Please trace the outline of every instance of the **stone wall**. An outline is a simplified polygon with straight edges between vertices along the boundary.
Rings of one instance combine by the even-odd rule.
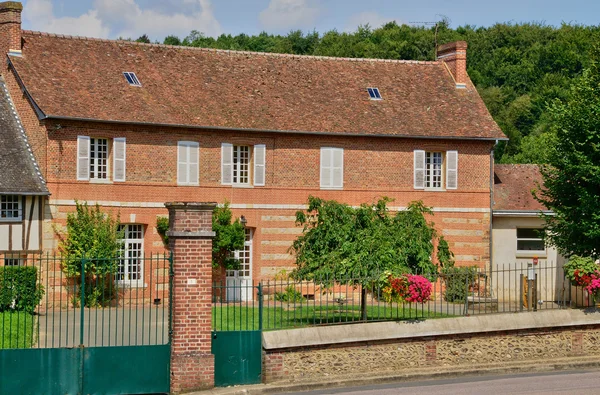
[[[469,328],[483,323],[469,318],[450,319],[458,323],[455,330],[440,331],[440,335],[418,336],[424,332],[415,323],[414,338],[401,335],[396,339],[389,338],[378,340],[373,338],[343,343],[343,339],[349,339],[346,327],[340,332],[340,343],[307,344],[312,340],[305,341],[305,345],[276,349],[267,332],[263,365],[264,381],[268,383],[283,382],[310,382],[348,378],[366,374],[383,376],[410,373],[421,370],[477,369],[484,367],[508,366],[516,363],[533,365],[554,360],[578,359],[584,356],[600,356],[600,324],[569,326],[567,321],[564,326],[526,328],[527,324],[518,329],[472,332]],[[519,315],[504,316],[498,315],[497,320],[516,321]],[[373,334],[379,331],[378,324],[360,324],[366,326],[372,325]],[[365,329],[359,329],[356,339],[365,334]],[[398,326],[411,326],[406,323],[393,323]],[[522,316],[545,313],[523,313]],[[303,336],[301,330],[292,336]],[[460,333],[460,326],[469,333]],[[598,313],[589,318],[596,321]],[[436,320],[443,327],[443,320]]]

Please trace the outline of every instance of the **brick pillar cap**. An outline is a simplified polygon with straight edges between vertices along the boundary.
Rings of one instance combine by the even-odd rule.
[[[437,51],[438,53],[443,52],[461,50],[465,50],[469,47],[466,41],[455,41],[438,46]]]
[[[216,208],[217,204],[216,202],[166,202],[165,205],[167,209],[172,210],[197,211],[212,211]]]
[[[6,2],[1,2],[0,5],[0,12],[9,11],[22,11],[23,7],[22,3],[15,1],[8,1]]]

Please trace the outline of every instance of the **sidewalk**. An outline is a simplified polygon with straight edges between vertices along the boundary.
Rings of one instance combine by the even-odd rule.
[[[243,395],[274,394],[290,392],[299,392],[347,387],[365,386],[398,382],[417,381],[454,378],[466,376],[497,375],[528,373],[536,373],[567,370],[596,369],[600,368],[600,356],[578,358],[558,359],[535,365],[524,365],[524,361],[509,363],[499,366],[487,366],[483,365],[475,367],[458,369],[442,368],[421,369],[415,373],[404,371],[397,374],[381,376],[371,376],[360,378],[353,377],[329,379],[325,377],[323,381],[302,383],[279,383],[229,387],[196,392],[189,395]]]

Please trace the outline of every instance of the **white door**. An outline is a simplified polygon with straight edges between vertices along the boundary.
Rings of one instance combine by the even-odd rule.
[[[253,296],[252,269],[252,239],[253,233],[251,229],[246,229],[246,239],[244,249],[235,251],[235,257],[239,262],[239,270],[228,270],[226,274],[227,296],[228,301],[251,301]]]

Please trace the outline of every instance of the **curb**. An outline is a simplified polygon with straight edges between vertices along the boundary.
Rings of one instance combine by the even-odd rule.
[[[535,361],[521,361],[507,365],[457,369],[439,368],[425,369],[413,372],[406,372],[358,379],[354,378],[342,378],[326,381],[302,383],[279,383],[229,387],[189,393],[188,395],[254,395],[311,391],[338,388],[367,386],[415,381],[425,381],[456,378],[472,376],[499,375],[537,373],[586,369],[600,369],[600,357],[582,357],[577,359],[559,359],[536,365],[524,365],[524,363],[535,363]]]

